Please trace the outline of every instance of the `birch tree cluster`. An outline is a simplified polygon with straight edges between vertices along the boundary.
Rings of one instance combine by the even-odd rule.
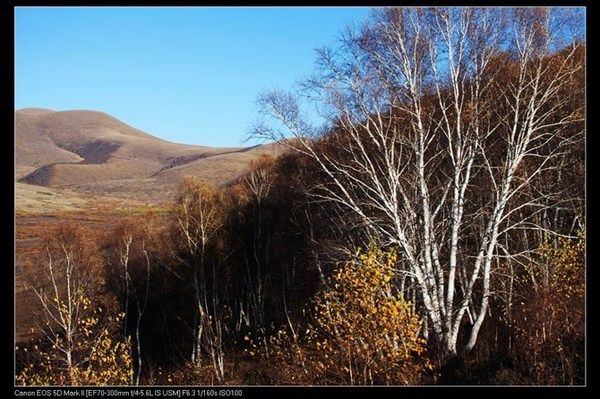
[[[546,235],[571,235],[582,222],[581,205],[567,193],[569,184],[547,185],[550,175],[559,178],[577,143],[583,139],[583,43],[571,35],[574,21],[568,10],[473,8],[434,9],[390,8],[375,11],[371,21],[356,29],[350,29],[342,36],[339,46],[318,50],[318,71],[301,85],[297,94],[278,91],[267,92],[259,99],[265,119],[255,127],[256,135],[281,139],[293,135],[296,149],[318,164],[325,180],[311,192],[313,200],[334,204],[349,227],[363,228],[383,245],[398,247],[397,282],[407,297],[415,291],[440,350],[450,355],[473,350],[489,308],[493,275],[508,262],[526,263]],[[320,107],[330,124],[324,137],[309,122],[300,105],[308,99]],[[458,349],[458,339],[465,329],[468,337],[463,347]],[[532,240],[524,245],[515,238],[520,234]]]
[[[278,158],[265,156],[255,161],[241,177],[221,187],[192,176],[182,179],[175,202],[166,214],[123,217],[107,235],[67,225],[49,233],[44,252],[33,260],[30,287],[37,300],[37,324],[30,343],[19,348],[18,383],[125,384],[361,384],[497,383],[502,384],[582,384],[585,376],[585,43],[581,31],[582,17],[575,8],[384,8],[374,10],[367,21],[344,31],[335,46],[317,50],[316,71],[290,91],[272,90],[259,96],[260,117],[251,134],[273,140],[286,149]],[[44,362],[43,368],[32,367],[33,353]],[[102,356],[88,351],[100,345]]]

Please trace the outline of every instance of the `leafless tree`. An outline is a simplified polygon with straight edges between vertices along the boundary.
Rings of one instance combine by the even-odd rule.
[[[270,174],[267,166],[258,164],[243,178],[243,186],[249,198],[248,198],[255,222],[255,226],[252,237],[252,249],[249,251],[252,255],[252,261],[246,258],[246,273],[247,289],[249,292],[249,298],[250,312],[254,322],[259,329],[264,328],[265,282],[265,263],[268,262],[268,242],[264,242],[263,229],[265,207],[264,202],[268,195],[272,185],[273,178]],[[263,159],[262,162],[268,165],[269,159]],[[250,269],[250,262],[255,266]]]
[[[57,370],[65,370],[70,384],[78,384],[76,369],[80,368],[89,359],[88,352],[91,348],[82,348],[82,341],[89,342],[91,331],[86,331],[91,324],[88,320],[95,315],[94,311],[101,303],[96,293],[100,291],[101,283],[101,264],[96,252],[97,248],[81,228],[70,224],[64,224],[53,230],[44,240],[44,255],[30,268],[30,287],[40,301],[42,319],[37,323],[38,329],[52,348],[51,352],[57,354],[58,360],[62,360],[62,364],[56,364]]]
[[[332,124],[323,138],[302,112],[302,101],[297,94],[278,91],[267,92],[258,99],[264,119],[255,127],[255,135],[279,140],[294,135],[294,148],[316,161],[327,180],[312,193],[314,199],[336,204],[352,221],[370,231],[384,245],[398,246],[402,256],[397,265],[398,281],[404,281],[416,288],[433,334],[446,354],[457,354],[458,335],[467,328],[466,353],[473,348],[489,308],[492,272],[506,259],[526,256],[534,248],[516,249],[504,244],[506,235],[516,231],[550,229],[535,222],[537,215],[556,204],[547,199],[559,197],[560,186],[551,193],[530,189],[538,178],[556,167],[555,159],[568,155],[572,143],[583,138],[583,111],[579,105],[584,92],[568,90],[582,74],[583,65],[575,61],[585,45],[573,36],[567,37],[568,28],[578,21],[570,9],[387,8],[375,11],[370,21],[357,29],[348,29],[337,48],[320,49],[318,53],[318,72],[303,84],[301,94],[314,101]]]
[[[135,314],[134,326],[135,346],[135,358],[137,362],[135,374],[131,376],[131,384],[139,385],[143,363],[141,339],[141,323],[148,304],[150,289],[151,264],[148,246],[148,240],[150,236],[152,219],[145,222],[126,222],[116,231],[117,241],[114,248],[116,257],[112,261],[112,270],[118,277],[124,291],[124,318],[123,322],[124,336],[128,337],[129,318],[131,314]],[[137,262],[142,265],[132,265],[132,257],[138,257]],[[135,305],[134,312],[129,311],[130,301]]]
[[[185,177],[180,189],[176,212],[178,230],[183,237],[186,257],[175,254],[179,264],[183,266],[183,273],[175,273],[181,278],[189,281],[194,296],[196,309],[193,328],[193,340],[191,360],[198,368],[201,364],[203,349],[209,354],[217,380],[222,383],[224,379],[223,316],[223,305],[219,300],[215,286],[217,279],[214,259],[208,260],[209,245],[214,245],[217,234],[223,226],[224,199],[216,188],[193,177]],[[213,285],[212,290],[208,289],[207,283],[209,278]]]

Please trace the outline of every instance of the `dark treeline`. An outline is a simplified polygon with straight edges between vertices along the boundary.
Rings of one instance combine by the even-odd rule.
[[[262,96],[263,107],[296,136],[280,144],[291,149],[275,159],[266,156],[254,162],[245,174],[225,187],[216,187],[190,176],[182,180],[172,214],[125,219],[109,235],[95,237],[101,248],[94,253],[96,277],[102,279],[103,307],[121,315],[116,326],[94,321],[86,338],[92,343],[110,333],[115,338],[104,346],[106,362],[97,365],[83,355],[79,365],[66,363],[65,340],[81,337],[69,320],[87,320],[98,305],[90,280],[80,283],[83,300],[64,293],[64,283],[76,277],[65,269],[57,288],[46,301],[56,299],[57,309],[42,309],[51,316],[44,330],[61,350],[46,347],[42,353],[54,367],[27,367],[32,355],[19,353],[21,383],[44,383],[287,384],[414,384],[431,383],[548,384],[583,384],[584,379],[584,66],[585,44],[576,41],[557,49],[544,40],[556,16],[546,12],[514,10],[496,15],[495,11],[386,9],[374,14],[371,24],[343,39],[342,57],[326,50],[320,51],[320,69],[309,88],[327,98],[333,114],[327,134],[309,137],[292,97],[275,92]],[[35,268],[57,272],[76,250],[70,252],[54,240],[47,243],[47,253],[38,259]],[[444,45],[466,51],[454,70],[447,52],[448,72],[426,73],[426,65],[434,69]],[[514,22],[525,40],[511,47],[500,41],[501,32]],[[91,370],[123,368],[124,372],[98,376]],[[268,125],[259,125],[263,135],[278,136]],[[423,26],[437,26],[442,33],[420,31]],[[74,234],[66,241],[79,242],[88,236]]]

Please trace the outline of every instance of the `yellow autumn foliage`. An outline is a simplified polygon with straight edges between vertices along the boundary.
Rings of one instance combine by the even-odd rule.
[[[73,356],[78,359],[71,368],[65,366],[64,359],[65,354],[59,350],[61,337],[54,337],[52,341],[59,344],[46,345],[41,340],[34,347],[36,353],[31,354],[37,360],[26,365],[16,377],[16,385],[31,385],[35,386],[44,385],[128,385],[133,374],[130,337],[125,340],[116,340],[106,326],[100,326],[98,314],[102,312],[102,308],[97,308],[90,316],[79,320],[78,324],[79,336]],[[88,305],[92,302],[87,298],[83,298],[82,303]],[[115,316],[115,322],[119,322],[122,315]]]
[[[558,245],[553,246],[546,243],[540,248],[544,263],[548,266],[549,271],[547,284],[549,289],[556,290],[560,290],[562,294],[569,296],[579,296],[583,297],[585,287],[583,283],[584,267],[585,240],[582,232],[576,240],[562,237],[558,239]]]
[[[425,340],[420,337],[421,320],[414,314],[410,303],[405,301],[395,290],[393,282],[396,255],[394,251],[383,251],[372,245],[366,252],[358,254],[356,258],[342,264],[328,281],[328,288],[318,294],[314,306],[314,322],[302,331],[291,332],[282,328],[265,343],[253,344],[250,352],[263,348],[261,353],[265,360],[275,358],[282,367],[299,372],[287,372],[288,383],[318,384],[357,384],[361,385],[380,384],[402,385],[418,383],[423,373],[433,367],[425,356]]]

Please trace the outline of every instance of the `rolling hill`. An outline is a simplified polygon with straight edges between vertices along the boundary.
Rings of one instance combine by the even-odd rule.
[[[251,147],[219,148],[172,143],[158,138],[128,125],[103,112],[79,110],[71,111],[55,111],[37,108],[28,108],[15,111],[15,180],[24,183],[91,194],[134,199],[153,203],[167,201],[172,198],[180,178],[185,175],[194,175],[218,184],[224,184],[239,176],[250,163],[262,154],[277,155],[281,150],[280,146],[273,144]]]

